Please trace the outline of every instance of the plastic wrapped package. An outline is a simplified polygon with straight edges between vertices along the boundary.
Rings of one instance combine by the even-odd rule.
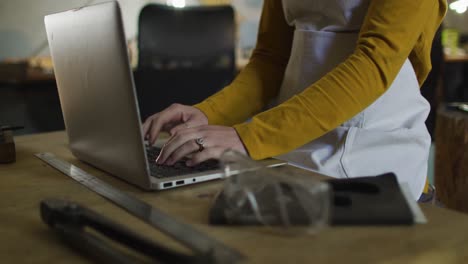
[[[217,200],[223,200],[221,205],[217,209],[228,224],[249,225],[260,225],[290,228],[299,226],[306,229],[310,232],[314,233],[328,225],[330,219],[331,189],[328,183],[315,180],[310,176],[301,174],[287,166],[271,167],[266,167],[237,152],[229,150],[224,153],[220,159],[221,164],[224,171],[225,179],[224,188]]]

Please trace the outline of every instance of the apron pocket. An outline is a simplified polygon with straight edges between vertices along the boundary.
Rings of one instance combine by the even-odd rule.
[[[381,131],[355,127],[351,127],[346,138],[343,154],[340,161],[344,172],[347,177],[373,176],[389,172],[395,173],[400,183],[407,182],[415,196],[419,196],[425,181],[427,173],[427,164],[430,145],[430,137],[425,127],[409,128],[402,128],[390,131]]]

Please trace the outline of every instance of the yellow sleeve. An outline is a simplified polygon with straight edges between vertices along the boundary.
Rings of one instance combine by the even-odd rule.
[[[281,0],[268,0],[264,2],[257,39],[257,44],[247,65],[230,85],[195,106],[207,115],[210,124],[222,125],[226,125],[230,126],[244,121],[261,111],[277,94],[283,79],[284,73],[290,54],[294,29],[285,22]]]
[[[441,22],[441,5],[438,1],[428,0],[414,0],[382,1],[376,0],[370,2],[367,14],[359,35],[357,46],[353,54],[333,70],[301,93],[280,105],[267,111],[254,116],[251,122],[240,124],[234,126],[253,159],[260,159],[285,153],[321,136],[362,111],[384,93],[390,85],[420,38],[428,38],[432,40],[433,36],[422,36],[425,27],[428,23]],[[237,101],[237,106],[242,107],[241,103]],[[284,20],[282,16],[276,19]]]

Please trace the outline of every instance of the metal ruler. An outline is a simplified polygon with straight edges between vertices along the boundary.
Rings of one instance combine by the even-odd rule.
[[[220,242],[196,230],[190,226],[173,218],[147,203],[117,189],[75,166],[67,162],[56,157],[50,153],[39,153],[34,155],[44,161],[53,167],[100,195],[104,197],[123,209],[166,234],[199,254],[210,256],[214,263],[234,263],[239,262],[245,258],[238,252],[226,246]]]

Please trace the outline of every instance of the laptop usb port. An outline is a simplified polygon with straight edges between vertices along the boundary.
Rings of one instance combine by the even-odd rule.
[[[180,181],[176,181],[176,185],[179,185],[184,184],[184,180],[178,180]]]
[[[163,184],[164,189],[165,188],[172,187],[173,183],[171,182],[167,182]]]

